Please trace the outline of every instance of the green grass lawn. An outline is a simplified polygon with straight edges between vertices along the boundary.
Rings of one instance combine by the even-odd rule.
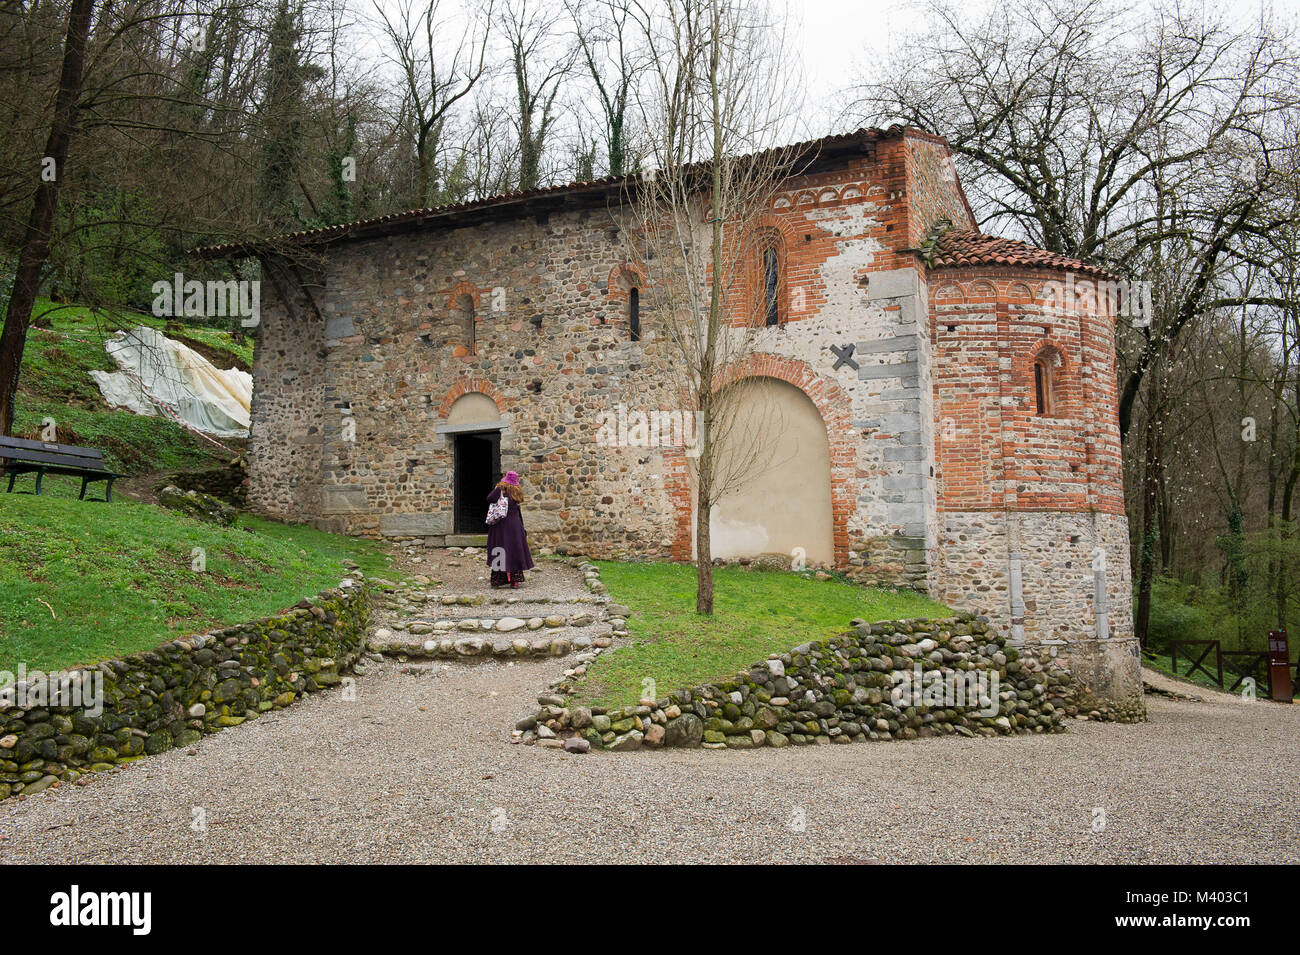
[[[13,670],[20,661],[32,668],[49,669],[94,662],[146,649],[181,635],[268,616],[339,582],[344,558],[354,559],[368,574],[385,572],[389,559],[371,542],[248,517],[229,528],[206,524],[154,506],[129,502],[80,502],[61,493],[52,495],[6,494],[0,488],[0,670]],[[191,570],[192,550],[200,546],[206,553],[206,572]],[[55,487],[59,479],[48,478],[46,487]]]
[[[231,456],[163,417],[146,417],[108,408],[88,372],[92,370],[117,371],[116,366],[103,347],[114,330],[141,324],[162,328],[167,320],[130,312],[99,314],[80,306],[61,306],[39,298],[33,315],[46,317],[51,328],[31,328],[23,356],[15,421],[16,434],[38,438],[45,417],[54,418],[60,443],[94,447],[104,452],[108,467],[125,474],[154,471],[211,467],[228,461]],[[227,333],[211,328],[185,326],[184,337],[206,344],[231,360],[216,362],[224,367],[252,360],[252,345],[233,341]]]
[[[950,615],[952,611],[918,593],[867,588],[835,580],[819,581],[793,573],[722,568],[715,569],[715,613],[711,619],[695,614],[695,574],[693,566],[661,563],[626,563],[597,562],[612,598],[633,608],[629,624],[633,644],[596,658],[574,694],[575,701],[604,706],[623,705],[639,701],[644,679],[654,679],[659,697],[670,691],[725,678],[774,652],[784,652],[800,644],[847,631],[850,619],[936,618]]]

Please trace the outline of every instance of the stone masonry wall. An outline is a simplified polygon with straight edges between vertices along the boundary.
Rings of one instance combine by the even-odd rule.
[[[689,557],[691,519],[689,462],[678,447],[601,447],[595,439],[603,414],[618,407],[675,410],[683,403],[668,390],[667,364],[676,359],[656,318],[653,269],[625,261],[626,244],[606,209],[577,209],[457,228],[440,228],[331,245],[315,303],[322,315],[310,332],[294,324],[309,319],[311,308],[264,308],[265,347],[259,347],[258,389],[269,391],[254,407],[253,506],[349,533],[443,539],[454,532],[452,441],[439,431],[457,398],[472,391],[491,397],[501,415],[501,466],[524,477],[526,524],[535,543],[601,556]],[[788,287],[783,325],[756,332],[748,374],[777,376],[803,390],[820,410],[830,441],[835,562],[872,581],[923,586],[937,534],[925,286],[910,244],[907,180],[911,139],[897,135],[840,168],[791,179],[776,197],[763,225],[782,235]],[[626,316],[628,283],[641,287],[642,342],[629,342]],[[319,441],[315,505],[295,490],[311,480],[311,438]],[[858,346],[860,368],[836,367],[832,346]],[[473,303],[473,349],[466,323],[466,302]],[[305,348],[284,348],[298,334]]]
[[[92,716],[93,707],[54,705],[48,694],[39,698],[18,685],[0,692],[0,797],[36,793],[56,784],[74,782],[87,770],[97,771],[198,741],[204,735],[257,718],[262,713],[287,706],[302,695],[338,684],[365,648],[369,624],[367,595],[359,581],[348,578],[342,588],[329,590],[275,617],[174,640],[148,651],[72,671],[63,683],[68,693],[75,682],[87,695],[102,676],[103,712]],[[27,674],[27,686],[45,683],[35,674]],[[45,705],[18,706],[23,702]]]
[[[306,294],[290,295],[288,282],[276,263],[264,263],[263,302],[254,359],[254,376],[248,456],[250,463],[247,501],[251,507],[272,517],[299,522],[310,522],[321,514],[321,449],[325,391],[324,328],[316,312],[313,298]]]
[[[345,532],[392,536],[437,536],[453,534],[453,441],[437,432],[457,398],[474,391],[489,396],[502,414],[501,467],[525,476],[527,527],[536,543],[584,543],[592,554],[628,549],[663,554],[671,543],[675,526],[662,481],[659,449],[599,447],[594,440],[601,412],[622,402],[634,407],[674,408],[657,367],[666,359],[654,323],[653,302],[642,304],[643,343],[629,342],[622,309],[607,300],[610,269],[623,263],[623,243],[606,215],[584,211],[433,233],[398,236],[342,246],[333,253],[324,310],[328,324],[321,515]],[[465,294],[475,301],[473,353],[456,321],[456,303]],[[343,439],[344,410],[355,421],[355,442]]]
[[[912,248],[919,247],[942,219],[958,229],[976,229],[977,225],[956,174],[948,144],[939,137],[914,134],[907,139],[907,182],[910,193],[909,241]]]

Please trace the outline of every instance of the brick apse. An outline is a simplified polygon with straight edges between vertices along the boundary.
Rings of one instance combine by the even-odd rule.
[[[747,360],[718,387],[747,387],[781,413],[772,466],[720,503],[711,526],[718,556],[799,552],[870,582],[919,588],[951,606],[983,612],[1027,649],[1072,669],[1098,698],[1124,703],[1140,696],[1137,648],[1132,633],[1128,536],[1121,483],[1113,302],[1086,290],[1110,277],[1084,263],[979,233],[942,139],[916,130],[894,127],[805,143],[800,174],[784,181],[755,228],[765,236],[752,262],[759,290],[773,268],[780,276]],[[437,544],[482,531],[483,499],[502,470],[516,469],[525,480],[525,520],[533,542],[597,556],[691,557],[691,462],[669,380],[674,348],[657,322],[653,268],[630,261],[616,210],[630,183],[612,178],[418,211],[283,237],[274,247],[222,246],[201,250],[209,258],[257,255],[264,264],[249,453],[249,506],[276,517],[359,535],[426,538]],[[1098,634],[1097,593],[1108,605],[1108,633]]]

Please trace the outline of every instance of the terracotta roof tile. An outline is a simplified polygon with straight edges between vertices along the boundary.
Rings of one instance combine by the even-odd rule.
[[[490,208],[494,206],[513,207],[513,215],[525,215],[530,200],[598,192],[630,184],[641,174],[575,182],[491,196],[466,202],[411,210],[320,228],[289,233],[257,241],[228,243],[201,247],[191,250],[191,254],[211,258],[256,254],[259,250],[278,249],[302,243],[326,242],[354,234],[380,235],[390,228],[421,220],[433,224],[456,213]],[[851,147],[855,142],[863,144],[874,140],[907,136],[944,142],[939,138],[916,128],[894,125],[887,129],[863,128],[850,133],[831,135],[805,142],[777,148],[756,154],[760,156],[781,151],[815,152],[828,147]]]
[[[933,268],[949,268],[996,265],[1047,268],[1109,278],[1115,277],[1104,268],[1033,246],[1024,242],[971,231],[953,229],[944,233],[937,242],[930,263]]]

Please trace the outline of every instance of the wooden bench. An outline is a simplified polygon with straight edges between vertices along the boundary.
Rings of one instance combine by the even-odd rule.
[[[8,492],[13,492],[15,479],[19,474],[36,473],[35,493],[40,496],[42,480],[45,474],[62,474],[82,477],[82,484],[79,499],[84,499],[88,484],[94,481],[107,481],[105,501],[111,501],[111,490],[114,479],[122,476],[107,469],[104,465],[102,451],[90,448],[0,436],[0,466],[9,473]]]

